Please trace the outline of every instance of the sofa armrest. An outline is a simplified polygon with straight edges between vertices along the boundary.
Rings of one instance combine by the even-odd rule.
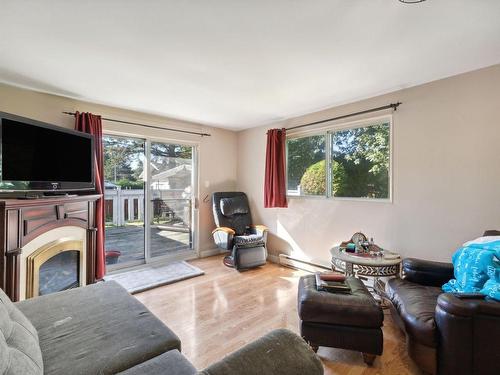
[[[414,258],[407,258],[402,261],[403,274],[403,278],[409,281],[428,286],[441,286],[454,277],[454,271],[452,263],[447,263],[423,260]]]
[[[247,345],[204,370],[200,374],[207,375],[301,375],[307,374],[310,375],[322,375],[324,371],[320,360],[304,340],[295,334],[285,329],[280,329],[274,331]]]
[[[451,314],[455,316],[468,317],[473,317],[477,315],[494,317],[500,319],[500,302],[490,299],[475,299],[459,298],[451,293],[444,293],[439,296],[437,303],[438,309],[444,313]]]
[[[483,236],[500,236],[500,231],[498,230],[486,230],[483,234]]]
[[[191,363],[177,350],[171,350],[156,357],[154,357],[126,370],[115,375],[164,375],[168,374],[179,375],[197,375],[198,373]]]
[[[500,352],[498,348],[498,337],[500,337],[500,303],[493,300],[460,299],[446,292],[438,297],[436,309],[436,319],[439,347],[438,345],[439,373],[443,375],[500,374]]]

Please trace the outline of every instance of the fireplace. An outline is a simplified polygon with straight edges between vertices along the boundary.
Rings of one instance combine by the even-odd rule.
[[[30,298],[65,290],[84,285],[84,267],[85,259],[84,244],[82,240],[62,239],[51,242],[30,254],[26,259],[27,263],[26,298]]]
[[[95,220],[95,202],[101,195],[82,195],[80,196],[60,196],[38,199],[0,199],[0,250],[0,286],[14,302],[21,300],[95,282],[96,235]]]

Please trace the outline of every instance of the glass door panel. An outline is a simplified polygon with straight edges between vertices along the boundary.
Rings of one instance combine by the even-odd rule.
[[[150,194],[149,245],[151,258],[175,255],[193,249],[193,165],[193,147],[184,145],[155,142],[150,143],[150,180],[149,184]]]
[[[145,182],[146,178],[144,173],[145,151],[145,140],[140,139],[105,135],[103,139],[105,191],[104,195],[105,203],[105,219],[106,223],[105,236],[106,263],[109,269],[117,268],[145,262],[145,228],[144,224],[145,210]]]

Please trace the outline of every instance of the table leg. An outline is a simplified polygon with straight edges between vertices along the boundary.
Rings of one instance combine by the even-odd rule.
[[[364,362],[369,366],[372,366],[375,359],[376,359],[376,355],[368,353],[362,353]]]
[[[353,263],[345,261],[346,266],[345,275],[349,277],[350,276],[355,276],[354,272],[354,268]]]

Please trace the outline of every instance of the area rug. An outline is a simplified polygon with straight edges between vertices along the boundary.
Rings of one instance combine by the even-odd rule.
[[[118,273],[105,276],[104,281],[116,281],[126,289],[130,293],[137,293],[160,286],[173,283],[190,278],[202,275],[205,273],[197,267],[191,265],[184,261],[163,265],[149,265],[142,268]]]

